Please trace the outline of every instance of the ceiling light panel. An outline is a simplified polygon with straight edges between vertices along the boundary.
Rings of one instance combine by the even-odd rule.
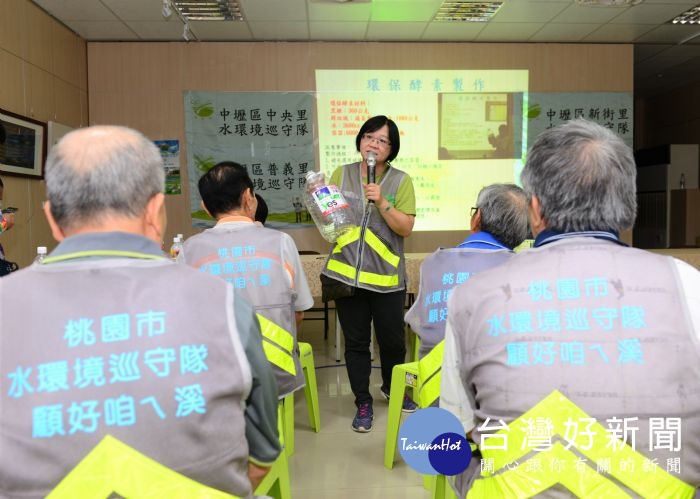
[[[237,0],[172,0],[172,4],[186,20],[207,21],[243,21],[243,16]]]
[[[477,2],[461,0],[445,0],[434,17],[434,21],[473,22],[486,22],[497,12],[504,2],[503,1],[481,2]]]
[[[685,24],[700,24],[700,4],[690,9],[671,20],[671,23],[684,25]]]

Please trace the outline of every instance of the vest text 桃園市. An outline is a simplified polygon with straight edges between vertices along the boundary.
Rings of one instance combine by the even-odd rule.
[[[134,397],[126,394],[104,399],[81,397],[81,391],[89,387],[95,388],[148,381],[150,387],[154,381],[175,376],[195,379],[207,369],[208,346],[204,344],[167,344],[166,312],[149,311],[133,314],[123,313],[93,317],[78,317],[68,320],[64,327],[63,339],[70,352],[75,352],[75,356],[69,359],[61,358],[34,365],[18,365],[7,375],[10,381],[8,396],[17,399],[28,396],[37,400],[32,409],[32,437],[37,438],[51,438],[83,433],[94,433],[101,427],[122,427],[136,425],[145,412],[155,413],[160,420],[186,417],[192,414],[205,414],[207,409],[202,386],[198,383],[175,385],[172,397],[176,403],[174,412],[170,414],[163,410],[156,395]],[[66,392],[66,403],[41,404],[41,394]],[[104,355],[96,355],[90,350],[97,345],[114,347],[114,351]],[[143,348],[120,351],[120,346],[127,343],[131,346],[139,339],[145,344]],[[149,340],[160,336],[158,346]]]
[[[586,365],[593,357],[606,364],[613,362],[620,364],[644,364],[643,348],[639,338],[617,338],[615,351],[611,350],[609,337],[600,336],[615,330],[640,330],[647,327],[645,320],[646,311],[644,307],[631,305],[609,306],[608,298],[612,288],[622,297],[622,285],[602,277],[579,279],[557,279],[553,281],[539,280],[529,282],[527,292],[532,303],[537,305],[538,310],[518,310],[503,314],[495,314],[487,320],[488,336],[539,334],[580,333],[582,341],[513,341],[506,344],[507,366],[553,365],[558,362],[571,365]],[[594,307],[596,299],[607,302]],[[591,340],[599,336],[602,340],[599,344]],[[544,304],[551,304],[551,308],[547,308]]]

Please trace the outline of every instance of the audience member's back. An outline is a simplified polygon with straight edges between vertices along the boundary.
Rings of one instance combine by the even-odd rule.
[[[164,465],[206,485],[244,497],[251,493],[249,456],[269,466],[280,452],[274,417],[265,419],[265,412],[276,414],[275,382],[261,352],[260,337],[250,306],[233,297],[233,288],[222,281],[168,261],[159,246],[165,227],[163,163],[154,144],[137,132],[121,127],[91,127],[67,134],[51,152],[46,167],[47,202],[44,209],[58,246],[45,260],[0,281],[1,322],[0,373],[0,497],[44,497],[107,433]]]
[[[288,234],[254,224],[253,219],[258,204],[252,189],[253,183],[243,166],[232,162],[221,162],[199,179],[198,185],[204,207],[217,221],[216,226],[192,237],[185,241],[182,254],[187,264],[231,282],[238,292],[245,294],[257,311],[263,334],[265,352],[274,369],[281,398],[303,386],[304,379],[300,364],[296,335],[297,316],[314,304],[300,262],[296,246]]]
[[[527,203],[524,192],[518,187],[512,184],[494,184],[481,189],[470,222],[471,235],[456,248],[440,248],[425,259],[421,265],[419,293],[413,305],[406,315],[405,320],[419,336],[421,340],[419,355],[421,358],[443,339],[447,315],[447,303],[454,287],[463,283],[476,274],[503,263],[513,256],[512,249],[521,244],[528,234]]]

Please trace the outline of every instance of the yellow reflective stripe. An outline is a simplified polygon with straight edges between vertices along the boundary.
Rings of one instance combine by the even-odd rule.
[[[327,265],[328,270],[335,272],[348,278],[354,280],[357,273],[356,268],[347,264],[331,258],[328,262]]]
[[[536,456],[543,462],[548,462],[561,454],[570,461],[578,458],[580,454],[594,465],[601,459],[610,459],[610,475],[633,491],[641,495],[652,497],[659,497],[663,496],[680,498],[693,497],[695,489],[661,468],[656,468],[656,473],[639,473],[643,468],[646,456],[625,445],[615,451],[607,448],[608,439],[596,438],[589,439],[588,432],[576,432],[572,447],[567,450],[558,442],[554,444],[551,450],[539,451]],[[593,419],[560,392],[555,390],[522,416],[509,424],[509,431],[502,429],[495,433],[507,435],[507,446],[505,450],[485,449],[481,447],[482,458],[487,459],[494,459],[494,470],[499,471],[523,458],[524,441],[527,436],[527,420],[550,419],[553,426],[551,436],[558,435],[563,441],[567,433],[566,422],[575,421],[589,426],[585,419]],[[518,466],[513,469],[506,469],[499,475],[512,489],[516,483],[520,494],[533,495],[549,488],[554,483],[579,483],[584,493],[579,495],[598,495],[598,488],[603,486],[583,482],[577,470],[570,468],[562,469],[561,473],[549,473],[555,482],[543,486],[543,473],[524,472],[525,463],[518,462]],[[596,421],[590,425],[591,432],[598,436],[607,434],[607,430]],[[478,482],[491,481],[496,477],[485,471]],[[620,467],[620,461],[625,461],[626,466]],[[596,472],[595,475],[604,476]],[[572,452],[575,447],[576,453]]]
[[[398,274],[385,275],[363,271],[360,271],[358,282],[380,286],[389,287],[393,286],[397,286],[399,282],[399,278]]]
[[[256,314],[260,323],[262,333],[263,337],[270,339],[274,343],[280,346],[287,352],[291,354],[294,346],[294,339],[293,335],[272,321],[260,314]]]
[[[342,234],[338,237],[336,241],[336,245],[333,250],[333,253],[337,253],[341,252],[342,248],[347,245],[358,240],[360,236],[361,231],[360,227],[355,226],[350,230]]]
[[[392,252],[371,230],[367,229],[365,232],[365,240],[368,245],[384,260],[395,268],[398,267],[400,261],[400,257]]]
[[[262,335],[267,341],[263,341],[263,349],[269,362],[292,375],[296,375],[296,368],[293,357],[294,338],[292,334],[260,314],[256,314],[260,323]]]
[[[360,271],[358,282],[378,286],[390,287],[397,286],[399,282],[399,274],[385,275],[363,271]],[[335,272],[352,280],[354,280],[357,274],[357,270],[352,266],[334,259],[330,259],[327,264],[328,270]]]
[[[161,464],[123,443],[110,435],[106,435],[61,481],[46,497],[50,499],[69,499],[91,497],[112,497],[117,490],[120,497],[166,497],[170,499],[236,499],[236,497],[197,482]]]
[[[267,359],[273,365],[294,376],[296,376],[296,367],[292,357],[267,341],[262,342],[264,352]]]
[[[427,354],[418,362],[419,377],[422,381],[422,385],[419,388],[419,398],[421,407],[429,407],[433,402],[439,398],[440,394],[441,372],[444,353],[444,340],[439,343]]]
[[[571,469],[562,469],[561,474],[550,470],[535,473],[527,470],[527,465],[523,462],[503,473],[489,476],[488,478],[475,480],[467,495],[467,499],[501,497],[531,497],[557,484],[563,485],[578,497],[603,497],[613,499],[630,497],[613,482],[589,466],[584,466],[581,472]],[[553,446],[552,450],[542,453],[537,453],[536,457],[545,466],[553,460],[565,461],[565,467],[572,467],[571,460],[577,456],[564,449],[563,445],[557,441]]]

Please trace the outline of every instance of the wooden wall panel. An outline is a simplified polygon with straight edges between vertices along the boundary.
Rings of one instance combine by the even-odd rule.
[[[154,139],[177,138],[181,143],[181,161],[183,177],[183,195],[166,197],[169,219],[166,242],[179,232],[190,235],[196,231],[190,226],[185,158],[186,150],[184,127],[183,92],[189,90],[232,91],[315,91],[315,69],[406,69],[505,69],[520,68],[529,70],[530,88],[533,92],[633,91],[633,50],[631,45],[416,43],[315,43],[292,42],[237,43],[88,43],[90,122],[122,124],[135,127]],[[416,233],[407,240],[407,251],[433,251],[437,244],[449,245],[463,241],[466,231],[449,233]],[[323,241],[311,230],[290,231],[301,249],[326,250]]]
[[[86,43],[35,5],[29,0],[0,0],[0,98],[0,108],[46,122],[53,120],[72,126],[77,126],[88,123],[88,93],[86,56],[87,50]],[[13,229],[0,237],[8,257],[23,266],[31,264],[38,245],[55,246],[41,208],[45,197],[45,188],[42,180],[2,175],[5,186],[3,205],[21,208],[16,217],[17,223]]]
[[[22,46],[23,42],[22,31],[24,26],[25,8],[24,2],[19,2],[15,0],[0,0],[0,30],[0,47],[16,56],[21,57],[23,53]]]
[[[30,63],[48,72],[52,71],[53,45],[53,26],[56,22],[42,10],[31,2],[25,2],[26,12],[24,19],[24,25],[23,36],[25,37],[23,45],[24,49],[24,59]]]
[[[79,126],[87,126],[89,123],[89,102],[88,95],[87,91],[80,90],[80,113],[81,117]]]
[[[19,114],[25,114],[25,104],[23,82],[23,61],[15,55],[0,48],[0,66],[2,70],[0,73],[0,108]]]
[[[82,122],[81,117],[81,91],[75,86],[69,84],[62,79],[57,77],[53,77],[54,93],[54,100],[55,104],[54,113],[50,120],[76,128],[80,126]]]
[[[25,89],[27,102],[26,111],[26,115],[32,118],[46,122],[55,118],[55,105],[53,77],[49,72],[26,62],[24,63]]]
[[[74,50],[75,50],[73,57],[77,60],[78,66],[78,87],[86,93],[88,89],[87,70],[87,43],[80,38],[76,38]]]
[[[78,37],[72,32],[64,26],[54,23],[52,35],[53,54],[52,61],[52,73],[65,81],[78,88],[80,75],[79,64],[80,58],[75,56],[78,52]]]

